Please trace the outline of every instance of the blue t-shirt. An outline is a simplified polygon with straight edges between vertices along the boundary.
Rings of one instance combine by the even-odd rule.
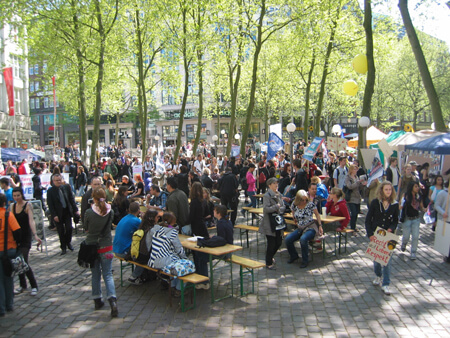
[[[123,254],[129,251],[131,246],[133,233],[138,230],[141,220],[137,217],[131,214],[129,214],[123,217],[117,226],[114,238],[113,245],[113,253]]]
[[[10,187],[9,189],[5,191],[5,195],[7,200],[6,203],[6,209],[8,208],[10,203],[15,201],[14,200],[12,194],[13,188]]]

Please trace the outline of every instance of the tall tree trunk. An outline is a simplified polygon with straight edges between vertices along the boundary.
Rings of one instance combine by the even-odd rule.
[[[184,84],[184,91],[182,100],[182,104],[180,113],[180,117],[178,126],[177,141],[176,148],[174,156],[174,160],[178,159],[179,152],[181,145],[181,136],[184,119],[185,112],[187,101],[189,85],[189,74],[190,60],[188,60],[187,49],[187,9],[183,7],[182,11],[182,15],[183,21],[182,20],[183,30],[182,53],[183,58],[184,74],[185,81]]]
[[[319,135],[320,127],[321,116],[322,112],[324,99],[325,95],[325,90],[326,80],[329,73],[328,69],[329,67],[329,61],[333,47],[334,39],[337,28],[338,21],[340,16],[341,5],[339,1],[335,20],[332,23],[331,32],[325,56],[323,71],[320,86],[318,101],[317,110],[314,123],[314,135]]]
[[[90,161],[92,163],[96,163],[96,150],[98,145],[99,137],[100,123],[100,119],[102,104],[102,93],[104,73],[104,61],[106,36],[103,25],[102,16],[103,15],[100,8],[100,4],[99,0],[95,1],[96,14],[98,26],[98,32],[100,40],[100,44],[98,58],[98,62],[97,66],[98,68],[95,99],[94,118],[93,134]]]
[[[263,42],[262,37],[262,30],[264,19],[266,12],[265,0],[262,0],[261,5],[261,10],[259,16],[257,28],[257,34],[254,53],[253,58],[252,75],[251,88],[250,92],[249,103],[246,112],[246,118],[244,128],[242,135],[240,150],[240,154],[244,157],[245,149],[250,128],[250,124],[255,104],[255,97],[257,81],[258,61],[259,57],[262,47]]]
[[[197,50],[197,60],[199,69],[198,70],[199,100],[198,119],[197,126],[196,135],[193,148],[193,153],[196,154],[198,145],[199,144],[202,126],[203,112],[203,51],[199,50]]]
[[[148,118],[147,113],[148,108],[147,105],[146,91],[144,71],[144,61],[143,44],[143,40],[140,21],[140,12],[138,8],[135,14],[136,36],[136,42],[138,61],[138,103],[139,119],[141,131],[142,147],[141,146],[142,154],[141,152],[142,163],[144,163],[147,152],[147,144],[146,140],[147,130],[147,122]]]
[[[411,20],[409,13],[407,0],[399,0],[399,7],[405,28],[412,48],[426,92],[429,99],[436,131],[445,132],[448,131],[444,122],[443,115],[438,96],[424,55],[418,38]]]
[[[80,38],[79,23],[78,19],[77,10],[74,1],[71,4],[74,11],[73,20],[75,41],[76,47],[77,70],[78,76],[78,96],[79,118],[80,126],[79,124],[80,134],[80,152],[84,154],[83,160],[85,163],[87,156],[86,150],[87,140],[87,131],[86,104],[85,81],[85,69],[83,57],[80,45]]]
[[[239,60],[236,69],[236,76],[233,82],[233,75],[234,71],[232,69],[229,64],[229,81],[231,101],[231,109],[230,130],[230,134],[235,127],[236,121],[236,111],[237,105],[238,89],[240,80],[241,72],[241,65]],[[226,155],[228,158],[231,153],[231,147],[232,143],[230,141],[227,146]]]
[[[310,105],[310,101],[311,89],[313,72],[315,67],[315,63],[316,59],[315,50],[313,50],[313,54],[310,69],[308,73],[308,79],[306,84],[305,103],[305,115],[303,123],[303,128],[304,140],[308,140],[309,115]]]
[[[361,115],[370,118],[372,97],[373,95],[375,83],[375,68],[373,50],[373,43],[372,20],[371,0],[364,0],[364,21],[363,25],[365,30],[366,40],[366,54],[368,66],[368,70],[367,75],[363,101],[363,105]],[[365,128],[358,127],[359,138],[358,143],[359,149],[366,148],[364,133],[366,132]],[[358,157],[363,159],[359,150],[359,155]],[[369,164],[364,164],[365,166]]]

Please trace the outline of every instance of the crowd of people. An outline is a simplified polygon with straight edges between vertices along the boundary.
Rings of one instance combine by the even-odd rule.
[[[20,172],[33,173],[34,198],[40,201],[50,220],[50,229],[57,229],[62,256],[75,249],[72,244],[72,223],[82,223],[87,232],[86,243],[98,245],[98,256],[92,269],[92,297],[96,311],[104,306],[101,284],[102,275],[106,289],[106,297],[111,307],[111,316],[117,317],[118,309],[112,269],[113,254],[130,260],[133,235],[137,230],[143,230],[140,260],[152,267],[160,269],[172,262],[187,258],[177,234],[195,235],[210,239],[209,228],[216,227],[217,235],[225,239],[226,243],[233,244],[233,230],[239,209],[245,217],[247,210],[238,206],[257,207],[256,194],[263,194],[263,211],[258,230],[267,237],[265,262],[268,270],[276,270],[275,256],[284,240],[289,254],[289,265],[300,259],[294,243],[300,241],[301,253],[300,268],[307,268],[309,261],[308,242],[319,239],[324,233],[352,229],[355,236],[361,231],[356,225],[362,203],[367,203],[368,211],[365,221],[366,235],[373,241],[375,228],[380,227],[395,233],[398,222],[402,222],[403,232],[401,250],[405,251],[411,239],[410,260],[417,259],[420,220],[419,215],[433,204],[437,217],[450,220],[445,208],[449,182],[440,175],[431,178],[427,162],[420,167],[412,160],[400,172],[397,158],[391,158],[384,175],[368,184],[368,174],[351,154],[317,153],[311,162],[302,158],[305,143],[299,140],[294,147],[294,159],[282,150],[269,160],[256,146],[248,147],[245,156],[234,157],[218,156],[205,146],[202,153],[188,156],[184,148],[176,160],[168,154],[149,153],[142,164],[138,158],[127,157],[115,152],[86,167],[81,160],[68,156],[64,160],[47,163],[37,161],[29,164],[24,160],[19,164],[8,161],[2,170],[0,184],[4,194],[0,194],[0,219],[4,220],[8,209],[11,234],[4,249],[4,234],[0,233],[0,255],[12,256],[17,247],[27,262],[32,240],[41,241],[37,235],[30,205],[24,198],[20,180]],[[32,296],[37,294],[38,286],[31,268],[26,274],[19,276],[20,286],[13,291],[13,282],[0,271],[0,316],[11,310],[13,293],[24,293],[29,279]],[[381,284],[384,293],[389,295],[390,265],[382,266],[374,262],[375,285]],[[283,226],[277,227],[274,217],[291,211],[294,222],[294,231],[285,236]],[[138,286],[155,276],[137,266],[127,281]],[[195,252],[193,257],[197,273],[208,276],[207,255]],[[176,297],[180,295],[180,284],[175,279],[163,283]],[[328,215],[342,217],[339,222],[323,224],[320,217],[324,209]],[[43,187],[39,176],[51,172],[51,186]],[[209,289],[209,283],[196,285],[200,289]],[[82,197],[79,206],[75,201],[76,196]],[[69,180],[65,182],[63,173],[68,174]],[[45,204],[43,197],[45,190],[47,194]],[[145,204],[147,212],[140,211]],[[134,170],[139,164],[139,173]]]

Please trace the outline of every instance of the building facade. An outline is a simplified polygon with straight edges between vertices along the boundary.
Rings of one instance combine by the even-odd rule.
[[[0,141],[1,147],[20,147],[25,148],[32,147],[33,143],[33,133],[30,127],[30,118],[28,102],[28,62],[26,57],[27,53],[26,46],[19,45],[19,38],[17,29],[13,26],[6,23],[0,28],[0,63],[3,68],[12,67],[13,73],[14,99],[14,106],[15,112],[14,116],[9,116],[8,105],[8,99],[4,75],[0,76]]]

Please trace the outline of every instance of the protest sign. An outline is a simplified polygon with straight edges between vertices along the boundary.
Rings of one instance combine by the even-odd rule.
[[[310,145],[305,151],[302,158],[306,160],[312,161],[313,158],[317,152],[319,150],[324,139],[319,137],[316,137],[311,143]]]
[[[376,262],[380,263],[383,267],[387,265],[399,240],[399,236],[398,236],[379,227],[378,226],[374,234],[376,238],[375,240],[369,242],[369,245],[366,251],[365,256]]]
[[[141,175],[141,177],[143,177],[142,172],[142,166],[141,164],[137,164],[132,167],[133,173],[133,177],[137,174]]]
[[[329,151],[345,151],[347,146],[347,141],[345,138],[333,137],[328,137],[327,140],[327,147]]]

